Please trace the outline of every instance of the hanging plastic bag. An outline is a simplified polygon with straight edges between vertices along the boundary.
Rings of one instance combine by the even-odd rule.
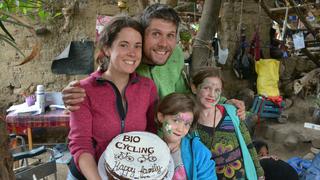
[[[296,50],[297,50],[305,48],[304,37],[303,33],[301,32],[297,33],[292,35],[295,51]]]
[[[218,58],[219,56],[218,61],[219,63],[224,65],[226,63],[228,56],[229,53],[227,47],[226,49],[222,49],[220,45],[220,43],[218,40]]]

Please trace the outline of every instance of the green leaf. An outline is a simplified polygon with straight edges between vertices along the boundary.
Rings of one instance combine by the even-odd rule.
[[[28,18],[33,20],[40,21],[40,23],[44,23],[49,22],[53,19],[62,15],[61,11],[56,11],[52,12],[52,6],[53,8],[55,2],[50,0],[51,1],[45,0],[0,0],[0,17],[4,16],[1,14],[13,14],[22,15]],[[13,21],[8,21],[9,24]]]
[[[0,26],[3,31],[9,36],[12,41],[16,41],[15,40],[6,28],[3,24],[1,20],[0,21]]]
[[[63,13],[60,12],[56,13],[53,17],[53,18],[63,15],[61,14]]]
[[[1,40],[5,39],[12,42],[12,43],[16,44],[16,42],[11,40],[10,38],[3,34],[0,34],[0,38]]]
[[[41,9],[38,13],[39,17],[40,17],[41,21],[45,21],[47,17],[47,16],[46,12],[42,10]]]
[[[42,3],[40,0],[38,0],[37,3],[36,3],[39,8],[41,7]]]
[[[2,34],[0,34],[0,40],[2,40],[9,44],[9,45],[13,47],[24,57],[25,57],[24,53],[18,48],[14,42],[9,39],[9,38]]]
[[[25,7],[23,8],[22,9],[23,14],[27,14],[27,8]]]

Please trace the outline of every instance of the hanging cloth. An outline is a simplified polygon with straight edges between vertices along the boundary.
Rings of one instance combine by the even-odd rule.
[[[218,40],[218,62],[223,65],[226,63],[228,56],[229,52],[227,48],[226,49],[222,49],[220,45],[220,41]]]
[[[260,41],[260,37],[258,31],[256,30],[254,34],[253,38],[251,42],[250,50],[250,54],[253,56],[255,61],[259,61],[261,58],[261,54]]]
[[[67,47],[56,57],[54,59],[51,66],[51,69],[53,73],[58,74],[77,75],[82,74],[89,74],[94,71],[94,42],[92,41],[71,41]]]

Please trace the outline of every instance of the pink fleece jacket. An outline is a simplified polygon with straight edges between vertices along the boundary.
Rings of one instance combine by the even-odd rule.
[[[97,71],[93,73],[87,78],[80,81],[81,87],[85,88],[86,94],[85,100],[81,104],[79,110],[71,113],[69,139],[69,148],[71,153],[74,158],[75,163],[80,171],[78,161],[81,154],[85,152],[92,154],[96,158],[96,163],[111,140],[122,131],[124,132],[135,131],[145,131],[156,132],[154,117],[156,102],[158,98],[156,87],[152,80],[138,75],[134,73],[130,75],[129,83],[125,89],[125,95],[127,111],[122,113],[122,119],[120,114],[121,109],[119,105],[119,100],[121,101],[121,97],[117,100],[120,95],[114,88],[115,87],[112,82],[101,79],[101,73]]]

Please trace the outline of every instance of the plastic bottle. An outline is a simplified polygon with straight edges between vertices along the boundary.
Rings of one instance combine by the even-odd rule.
[[[43,114],[45,111],[45,95],[44,86],[42,85],[37,85],[36,96],[36,103],[35,103],[36,105],[39,109],[40,114]]]

